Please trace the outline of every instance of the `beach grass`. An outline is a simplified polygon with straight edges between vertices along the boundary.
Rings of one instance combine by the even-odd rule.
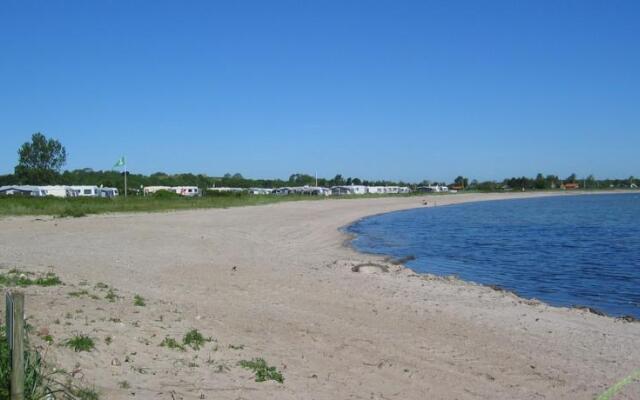
[[[0,216],[23,216],[27,215],[63,217],[81,217],[89,214],[143,212],[157,212],[196,209],[241,207],[293,201],[326,201],[333,199],[365,198],[369,197],[402,196],[409,195],[370,195],[326,197],[320,196],[298,195],[278,196],[270,195],[228,194],[221,195],[210,195],[192,198],[173,196],[131,196],[127,198],[121,197],[112,199],[85,197],[68,198],[40,197],[0,196]]]

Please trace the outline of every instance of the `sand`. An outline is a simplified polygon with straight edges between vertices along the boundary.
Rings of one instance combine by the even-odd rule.
[[[32,333],[33,341],[47,351],[47,360],[74,373],[75,380],[95,387],[103,399],[585,399],[591,399],[640,367],[640,323],[630,323],[574,309],[558,308],[458,280],[423,276],[374,256],[357,253],[346,244],[349,237],[338,229],[364,216],[403,209],[446,204],[541,195],[518,193],[294,202],[252,207],[143,214],[102,215],[71,219],[22,217],[0,219],[0,268],[19,268],[30,271],[56,271],[66,286],[27,289],[27,316],[35,332],[52,334],[55,343],[49,347]],[[261,357],[284,373],[284,383],[254,381],[252,372],[238,366],[237,361]],[[167,335],[179,340],[191,327],[214,339],[199,350],[180,351],[158,346]],[[75,333],[88,334],[96,340],[96,350],[77,354],[60,344]],[[640,399],[640,381],[626,386],[614,399]],[[107,289],[95,286],[99,281],[117,289],[118,299],[112,303],[104,298]],[[132,305],[135,293],[146,299],[145,307]],[[73,297],[67,293],[84,289],[90,294]]]

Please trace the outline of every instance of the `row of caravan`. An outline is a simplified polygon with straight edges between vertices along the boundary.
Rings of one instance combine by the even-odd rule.
[[[101,197],[110,198],[118,196],[119,193],[117,188],[102,187],[85,185],[73,185],[69,186],[63,185],[46,185],[42,186],[28,185],[12,185],[8,186],[0,186],[0,195],[18,195],[38,197],[52,196],[56,197]]]
[[[227,192],[236,193],[241,193],[245,192],[250,194],[259,195],[305,195],[328,196],[378,194],[404,194],[412,192],[409,187],[391,186],[376,186],[354,185],[347,185],[343,186],[334,186],[329,188],[314,186],[288,187],[282,187],[273,189],[267,188],[248,188],[250,189],[227,187],[216,187],[207,189],[207,191],[223,193]]]
[[[199,188],[195,186],[148,186],[143,188],[143,194],[146,196],[154,194],[158,192],[163,191],[175,193],[182,196],[189,197],[193,197],[200,196],[201,192]]]

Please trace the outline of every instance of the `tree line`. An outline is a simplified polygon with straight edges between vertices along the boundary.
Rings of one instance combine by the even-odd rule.
[[[30,142],[25,143],[18,149],[18,161],[13,174],[0,175],[0,186],[21,184],[42,185],[95,185],[123,189],[123,173],[111,170],[98,171],[88,168],[62,171],[62,167],[66,164],[67,153],[65,148],[59,141],[46,137],[40,133],[34,133]],[[361,179],[357,177],[343,177],[340,173],[331,178],[319,178],[303,173],[292,173],[288,179],[251,179],[243,177],[240,173],[227,173],[220,177],[189,173],[173,174],[158,172],[148,175],[127,172],[127,177],[130,189],[135,190],[144,186],[196,186],[201,188],[220,187],[231,187],[248,188],[253,187],[274,188],[288,186],[321,186],[326,187],[346,185],[387,186],[408,186],[414,189],[419,186],[428,186],[434,184],[445,186],[447,182],[434,182],[427,180],[413,182]],[[501,181],[480,181],[462,176],[458,176],[449,185],[461,190],[488,191],[519,190],[556,190],[566,183],[576,183],[587,189],[625,188],[637,183],[632,175],[627,179],[597,179],[592,175],[580,179],[574,174],[562,179],[556,175],[544,175],[540,173],[533,178],[523,176],[507,178]]]

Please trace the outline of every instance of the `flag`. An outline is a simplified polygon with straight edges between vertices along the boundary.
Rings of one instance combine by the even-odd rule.
[[[125,165],[125,157],[123,156],[115,163],[114,168],[124,167]]]

